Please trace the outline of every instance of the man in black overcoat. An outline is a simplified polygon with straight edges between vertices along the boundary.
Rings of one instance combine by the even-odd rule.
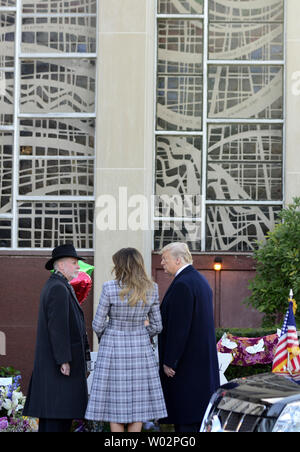
[[[207,281],[192,265],[192,257],[186,244],[179,242],[167,245],[161,252],[162,256],[162,265],[165,271],[175,277],[164,297],[161,306],[163,329],[158,339],[160,364],[160,375],[168,414],[167,418],[160,420],[161,423],[174,424],[176,432],[198,432],[212,393],[219,387],[219,374],[213,313],[212,291]]]
[[[34,366],[23,413],[24,416],[39,418],[39,432],[61,432],[70,431],[72,420],[84,418],[88,398],[87,383],[87,364],[90,360],[90,356],[83,311],[69,282],[78,276],[79,268],[78,261],[79,257],[73,245],[66,244],[56,247],[52,253],[52,258],[46,263],[46,270],[55,270],[46,283],[41,294]]]

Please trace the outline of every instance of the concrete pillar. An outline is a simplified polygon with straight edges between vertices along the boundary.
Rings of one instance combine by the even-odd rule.
[[[112,278],[111,272],[113,264],[111,258],[114,252],[123,247],[135,247],[143,254],[148,272],[151,272],[151,260],[152,238],[151,223],[145,211],[139,219],[140,214],[150,206],[153,183],[154,129],[154,87],[155,51],[154,41],[155,25],[155,0],[100,0],[99,5],[99,39],[98,74],[96,141],[96,188],[95,237],[94,310],[97,308],[103,282]]]

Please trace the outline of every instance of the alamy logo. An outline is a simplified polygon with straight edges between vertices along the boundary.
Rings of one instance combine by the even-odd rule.
[[[108,231],[127,230],[136,231],[140,230],[144,231],[155,230],[159,229],[159,223],[163,221],[166,228],[168,222],[179,222],[184,223],[185,227],[196,227],[191,224],[191,220],[195,220],[201,217],[203,201],[201,195],[152,195],[149,198],[141,194],[134,194],[129,196],[127,187],[123,186],[119,187],[118,196],[106,194],[100,195],[96,200],[96,207],[97,211],[96,218],[96,226],[99,231]]]
[[[0,331],[0,355],[6,355],[6,338],[5,333]]]

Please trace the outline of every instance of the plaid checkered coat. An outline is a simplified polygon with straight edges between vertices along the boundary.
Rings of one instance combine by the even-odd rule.
[[[121,423],[144,422],[150,420],[162,418],[167,415],[158,370],[158,366],[150,339],[161,331],[162,327],[158,294],[158,288],[156,284],[153,293],[147,296],[147,303],[145,307],[141,301],[134,307],[129,306],[126,299],[121,300],[119,296],[120,288],[117,282],[113,280],[104,284],[98,308],[92,327],[100,339],[99,348],[90,396],[85,418],[92,420]],[[148,316],[149,326],[145,327],[144,322]]]

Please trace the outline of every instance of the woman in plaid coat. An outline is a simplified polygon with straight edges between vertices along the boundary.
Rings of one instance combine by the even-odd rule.
[[[114,268],[116,279],[104,283],[99,305],[93,324],[93,328],[100,340],[90,397],[85,417],[90,420],[110,422],[111,432],[124,432],[124,424],[128,424],[128,431],[135,432],[141,431],[142,423],[150,420],[164,418],[167,414],[158,371],[158,365],[149,339],[162,331],[162,327],[157,285],[148,279],[145,270],[142,256],[135,248],[123,248],[113,256]]]

